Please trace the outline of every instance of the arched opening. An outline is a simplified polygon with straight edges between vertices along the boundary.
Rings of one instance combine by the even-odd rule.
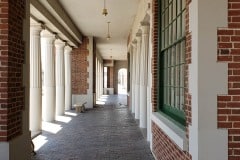
[[[119,70],[118,73],[118,94],[127,94],[127,69],[123,68]]]

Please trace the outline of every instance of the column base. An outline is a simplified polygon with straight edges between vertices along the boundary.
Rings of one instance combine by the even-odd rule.
[[[41,88],[30,88],[30,115],[29,113],[30,117],[30,126],[29,126],[31,131],[35,132],[36,131],[41,130],[42,116],[42,92]]]
[[[135,85],[134,89],[135,87],[135,97],[134,95],[135,103],[135,119],[139,119],[140,118],[140,114],[139,116],[140,112],[139,108],[140,109],[139,103],[140,105],[139,101],[140,97],[139,99],[140,93],[139,95],[140,87],[139,85]]]
[[[64,115],[65,108],[64,104],[65,106],[65,90],[63,86],[56,86],[56,116],[60,116]]]
[[[72,98],[71,89],[67,87],[65,89],[65,110],[70,110],[72,105]]]
[[[139,117],[140,121],[140,125],[139,123],[140,128],[147,128],[147,87],[145,86],[140,86],[140,92],[139,90],[140,96],[140,100],[139,98],[140,102],[139,100],[140,104],[139,106],[140,108],[140,113]]]
[[[56,102],[55,95],[55,91],[56,93],[55,87],[44,87],[44,99],[45,99],[44,101],[45,103],[43,107],[43,121],[50,122],[54,121],[55,119],[55,103],[56,105],[55,100]]]

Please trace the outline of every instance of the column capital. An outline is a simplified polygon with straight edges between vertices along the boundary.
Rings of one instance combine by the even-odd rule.
[[[54,43],[55,43],[56,50],[57,49],[64,49],[65,44],[66,43],[59,39],[56,39]]]
[[[149,30],[150,26],[148,22],[141,22],[141,27],[140,28],[142,32],[142,35],[149,34]]]
[[[56,39],[55,38],[55,35],[50,32],[49,31],[45,29],[45,31],[44,29],[41,33],[41,37],[44,38],[46,38],[52,40]]]
[[[42,31],[42,27],[40,23],[31,23],[30,26],[30,32],[32,35],[36,35],[40,36],[40,32]]]
[[[71,47],[68,45],[67,44],[64,48],[64,52],[66,53],[70,53],[72,51],[72,47]]]
[[[133,47],[136,47],[137,43],[137,40],[133,40],[131,44]]]
[[[140,43],[142,36],[142,34],[141,33],[137,33],[135,39],[137,43]]]

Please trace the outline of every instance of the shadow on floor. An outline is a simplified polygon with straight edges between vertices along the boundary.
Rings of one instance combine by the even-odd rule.
[[[115,95],[107,96],[107,102],[103,105],[99,105],[95,108],[82,113],[77,114],[73,111],[69,112],[62,119],[50,124],[49,130],[43,132],[38,138],[42,139],[44,143],[37,151],[37,155],[32,157],[32,160],[152,160],[154,159],[152,155],[148,144],[143,137],[139,128],[124,102],[124,97]],[[50,130],[56,130],[54,132]]]

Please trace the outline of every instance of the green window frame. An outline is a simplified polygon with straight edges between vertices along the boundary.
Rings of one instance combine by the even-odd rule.
[[[185,86],[184,82],[185,60],[185,41],[186,37],[185,28],[185,24],[186,0],[159,0],[160,15],[159,16],[159,38],[159,81],[159,111],[165,114],[176,122],[183,126],[186,126],[186,121],[184,109],[184,92]]]

